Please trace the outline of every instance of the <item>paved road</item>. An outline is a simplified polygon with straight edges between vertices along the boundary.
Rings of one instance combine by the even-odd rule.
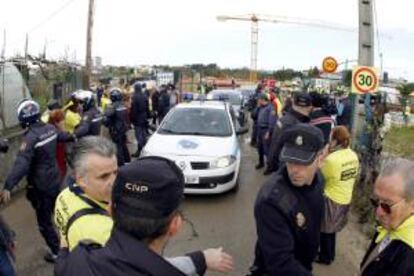
[[[191,227],[190,223],[186,223],[182,232],[167,245],[166,255],[171,256],[185,253],[196,249],[221,246],[235,257],[236,263],[236,270],[229,275],[244,275],[252,260],[254,244],[256,238],[253,214],[253,206],[255,197],[265,177],[253,168],[257,158],[256,153],[243,139],[243,154],[241,167],[240,190],[236,193],[214,196],[187,196],[183,208],[184,214],[195,227]],[[2,211],[8,221],[16,231],[18,240],[17,250],[18,260],[17,267],[19,275],[42,276],[52,275],[53,267],[43,261],[42,257],[46,250],[45,246],[37,230],[33,212],[23,195],[17,195],[8,208]],[[337,259],[336,263],[330,267],[315,266],[315,275],[333,275],[337,276],[356,275],[357,271],[357,265],[362,253],[360,242],[355,225],[350,224],[339,236]],[[209,275],[217,275],[213,273]]]

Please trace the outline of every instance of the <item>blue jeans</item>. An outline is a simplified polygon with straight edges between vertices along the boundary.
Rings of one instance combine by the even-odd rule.
[[[0,249],[0,275],[5,276],[15,276],[16,274],[10,259],[6,251],[2,249]]]

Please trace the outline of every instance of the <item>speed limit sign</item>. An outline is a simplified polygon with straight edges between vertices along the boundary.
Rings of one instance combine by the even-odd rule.
[[[373,93],[377,91],[378,89],[379,83],[377,71],[376,69],[372,67],[362,66],[358,66],[353,69],[352,76],[352,92],[357,93]]]
[[[335,58],[329,56],[325,58],[324,57],[322,64],[323,71],[326,73],[334,73],[336,70],[338,66],[338,63]]]

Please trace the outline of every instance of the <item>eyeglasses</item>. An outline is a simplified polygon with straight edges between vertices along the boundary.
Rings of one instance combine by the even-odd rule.
[[[390,204],[383,202],[379,199],[374,198],[370,198],[371,204],[376,208],[381,207],[382,210],[387,214],[391,214],[392,210],[392,208],[404,200],[404,199],[401,200],[395,203],[391,204]]]

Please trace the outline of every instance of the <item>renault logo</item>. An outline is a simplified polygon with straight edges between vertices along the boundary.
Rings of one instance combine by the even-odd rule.
[[[180,161],[178,164],[179,168],[184,171],[186,167],[186,163],[184,161]]]

